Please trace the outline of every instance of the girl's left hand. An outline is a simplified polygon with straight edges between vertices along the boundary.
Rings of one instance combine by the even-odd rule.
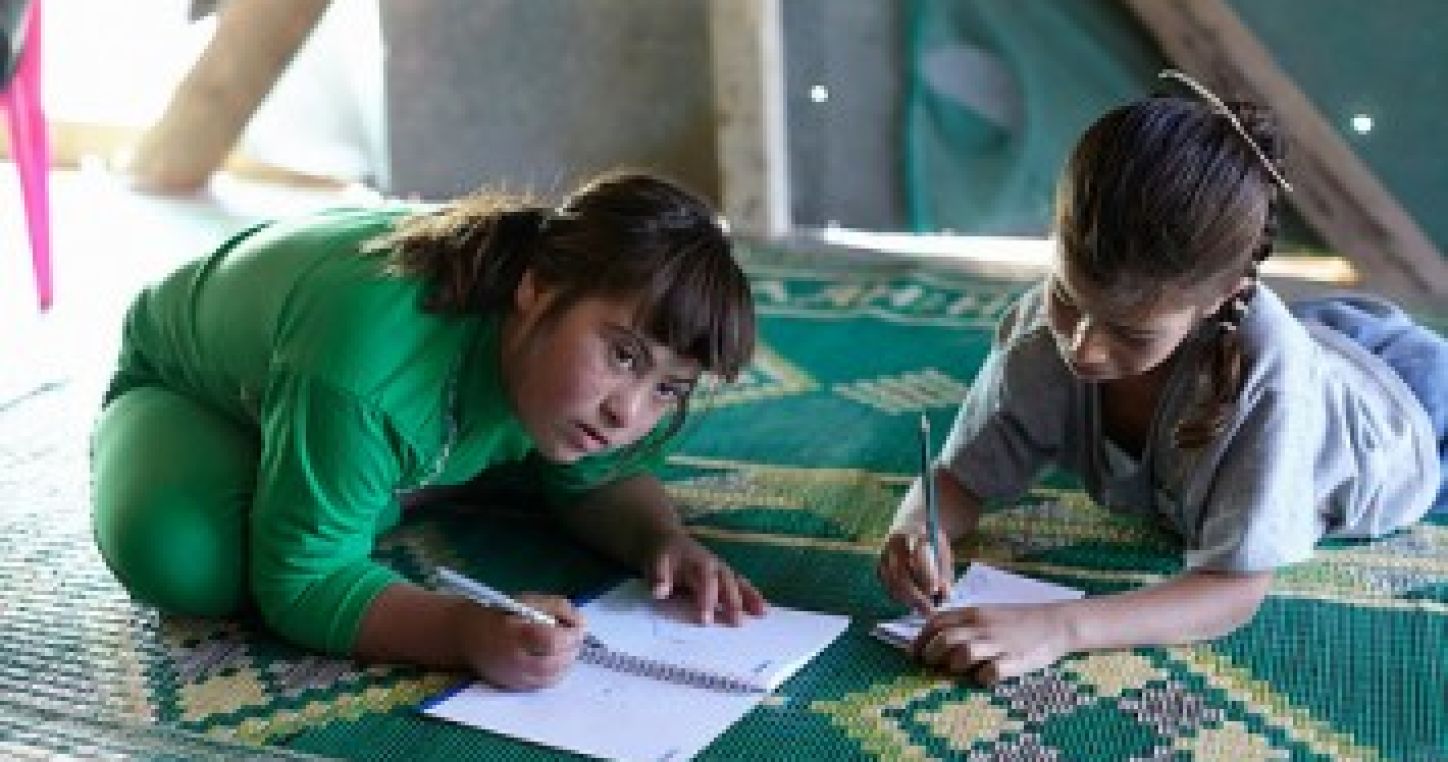
[[[716,611],[726,624],[740,625],[744,613],[757,616],[764,614],[767,608],[765,599],[754,586],[687,533],[681,531],[671,533],[660,540],[648,564],[648,580],[654,597],[661,600],[670,597],[679,587],[692,592],[701,624],[712,624]]]
[[[912,647],[916,655],[924,663],[949,672],[967,676],[985,686],[1047,667],[1070,652],[1070,636],[1063,606],[1048,605],[1004,605],[962,608],[940,613],[930,618]]]

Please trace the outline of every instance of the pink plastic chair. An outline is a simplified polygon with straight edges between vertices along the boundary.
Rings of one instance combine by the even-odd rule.
[[[41,100],[41,0],[30,0],[12,45],[18,45],[20,51],[12,77],[0,95],[0,108],[4,109],[8,122],[11,152],[19,172],[39,305],[42,311],[50,309],[53,298],[48,181],[50,158],[49,140]]]

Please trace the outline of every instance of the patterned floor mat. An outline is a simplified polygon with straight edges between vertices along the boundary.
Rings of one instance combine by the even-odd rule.
[[[752,268],[762,313],[761,354],[741,385],[712,395],[663,475],[694,530],[781,604],[854,615],[851,630],[706,752],[704,758],[1194,759],[1440,759],[1448,753],[1448,525],[1433,522],[1373,543],[1331,543],[1311,562],[1283,571],[1255,621],[1213,644],[1076,656],[1040,673],[986,691],[916,669],[901,653],[867,636],[874,619],[900,614],[873,582],[874,552],[914,468],[913,427],[922,410],[943,431],[985,351],[991,326],[1020,284],[983,282],[901,265],[828,269],[757,264]],[[166,618],[132,603],[109,575],[90,542],[84,445],[100,381],[81,379],[53,386],[0,411],[0,756],[279,757],[289,753],[375,759],[554,758],[554,752],[424,718],[414,708],[459,676],[314,657],[267,636],[251,622]],[[1150,526],[1103,512],[1065,480],[1051,478],[1016,505],[987,515],[979,538],[958,550],[1014,570],[1101,594],[1157,580],[1179,568],[1173,539]],[[564,538],[522,505],[424,511],[382,542],[377,555],[413,577],[435,562],[472,570],[504,586],[585,594],[617,580],[620,570]]]

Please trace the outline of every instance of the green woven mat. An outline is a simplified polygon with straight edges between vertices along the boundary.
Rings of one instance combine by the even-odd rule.
[[[1073,657],[1046,671],[986,691],[918,670],[899,652],[866,635],[874,619],[900,614],[873,582],[874,551],[914,467],[914,420],[923,409],[943,431],[986,349],[991,325],[1020,285],[988,283],[901,266],[796,269],[781,261],[752,266],[763,321],[761,354],[741,386],[716,394],[663,475],[697,533],[781,604],[853,615],[851,630],[707,750],[705,758],[962,757],[984,759],[1427,759],[1448,757],[1448,525],[1432,522],[1378,542],[1326,545],[1314,561],[1283,571],[1255,621],[1223,640],[1193,647],[1144,649]],[[245,755],[246,743],[305,753],[375,759],[550,758],[557,753],[422,717],[414,707],[459,676],[317,658],[259,633],[251,623],[170,618],[133,604],[107,573],[90,542],[84,444],[95,400],[92,385],[69,383],[0,410],[0,683],[8,723],[0,723],[0,757],[35,748],[79,757],[119,749],[144,758]],[[981,541],[961,550],[1013,570],[1101,593],[1155,581],[1179,568],[1173,540],[1146,525],[1104,513],[1066,481],[1053,477],[1017,504],[986,516]],[[508,587],[586,594],[617,580],[620,570],[557,534],[522,505],[423,511],[381,544],[378,556],[414,577],[433,562],[460,566]]]

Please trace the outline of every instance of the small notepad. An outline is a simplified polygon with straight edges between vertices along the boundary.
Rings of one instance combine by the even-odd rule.
[[[510,692],[476,682],[423,706],[423,713],[546,746],[608,759],[631,760],[686,760],[697,754],[732,724],[745,716],[766,694],[716,690],[675,680],[663,680],[579,661],[557,685],[534,692]],[[755,682],[768,691],[776,689],[843,632],[849,618],[773,606],[764,617],[748,617],[741,627],[694,625],[691,604],[682,598],[654,602],[642,580],[630,580],[581,608],[591,633],[612,649],[698,670],[738,676]]]
[[[998,569],[979,562],[973,562],[952,587],[950,598],[939,608],[945,610],[996,604],[1023,604],[1078,599],[1084,596],[1083,591],[1027,577]],[[907,648],[918,636],[925,625],[925,618],[915,613],[901,618],[879,623],[872,630],[872,635],[895,645]]]

